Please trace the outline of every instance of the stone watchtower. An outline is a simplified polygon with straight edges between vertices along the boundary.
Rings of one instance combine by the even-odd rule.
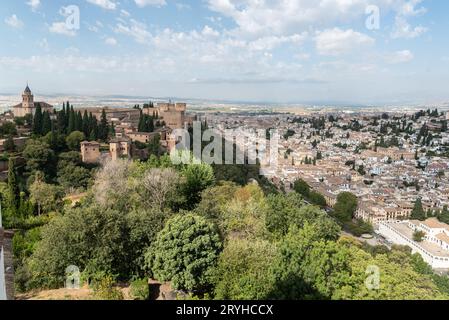
[[[28,85],[27,86],[22,96],[22,108],[29,109],[35,108],[34,107],[34,96],[31,91]]]
[[[100,148],[100,143],[93,141],[94,142],[83,141],[81,144],[81,149],[82,161],[85,163],[97,163],[99,160],[101,155]]]

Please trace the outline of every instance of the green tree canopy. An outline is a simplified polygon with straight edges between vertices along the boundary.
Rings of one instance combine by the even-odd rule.
[[[204,218],[193,214],[186,214],[184,215],[178,215],[169,220],[164,228],[158,235],[156,240],[146,254],[146,263],[156,279],[160,281],[171,281],[174,288],[179,289],[202,293],[210,290],[213,272],[216,265],[219,254],[222,248],[221,239],[215,226]]]
[[[421,198],[418,198],[415,203],[414,206],[413,210],[412,210],[410,218],[413,219],[423,221],[426,219],[426,215],[424,211]]]
[[[183,191],[187,201],[187,205],[188,209],[193,209],[201,200],[201,192],[205,190],[208,187],[215,183],[215,179],[214,172],[211,166],[207,164],[193,164],[189,165],[183,170],[183,174],[186,179]]]
[[[77,131],[72,131],[66,138],[66,143],[70,150],[77,151],[81,150],[80,149],[81,142],[85,140],[86,138],[83,132]]]
[[[47,174],[51,172],[54,168],[54,152],[47,143],[43,142],[39,140],[31,139],[27,143],[25,148],[23,152],[23,156],[26,160],[27,170],[31,172],[37,171],[41,171]]]
[[[310,186],[304,180],[300,179],[299,179],[294,182],[294,184],[293,189],[298,193],[306,198],[309,197],[310,191]]]
[[[268,241],[258,240],[254,241],[237,239],[232,239],[227,244],[219,259],[218,265],[215,272],[215,298],[221,300],[261,300],[268,299],[274,288],[276,280],[274,276],[273,267],[278,257],[278,252],[276,246]]]
[[[338,195],[336,204],[334,207],[334,213],[335,215],[340,221],[345,222],[349,221],[353,218],[358,205],[358,201],[356,196],[353,194],[349,192],[343,192]]]

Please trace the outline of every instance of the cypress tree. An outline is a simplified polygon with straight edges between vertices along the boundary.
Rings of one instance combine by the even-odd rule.
[[[66,108],[65,117],[66,123],[65,127],[67,128],[69,126],[70,116],[70,115],[73,111],[73,106],[70,106],[69,102],[67,100]]]
[[[98,122],[96,117],[93,117],[92,122],[91,136],[94,137],[90,140],[93,141],[99,140],[98,139],[98,130],[99,132],[98,126]]]
[[[43,116],[41,106],[38,104],[34,115],[33,122],[32,130],[34,134],[39,135],[42,133]]]
[[[84,114],[82,120],[82,132],[84,132],[85,136],[88,137],[90,132],[89,127],[89,117],[86,109],[84,112]]]
[[[442,210],[438,217],[439,220],[444,223],[449,224],[449,210],[447,205],[445,205]]]
[[[148,120],[147,124],[148,128],[147,126],[148,131],[146,132],[154,132],[154,122],[153,117],[148,116]]]
[[[143,132],[144,130],[144,116],[142,111],[141,109],[140,114],[138,126],[138,130],[139,132]]]
[[[76,120],[75,118],[76,116],[74,112],[73,108],[72,108],[69,113],[68,122],[67,130],[67,134],[69,134],[74,131],[75,131],[76,125]]]
[[[410,217],[412,219],[423,221],[426,219],[426,215],[422,205],[422,201],[419,197],[416,201]]]
[[[109,130],[109,136],[114,137],[115,137],[115,127],[113,123],[112,122]]]
[[[83,120],[82,115],[80,111],[76,112],[75,113],[75,131],[79,131],[82,132],[83,130]]]
[[[63,133],[61,132],[65,132],[66,126],[66,112],[65,103],[63,103],[63,107],[61,111],[57,112],[57,118],[56,123],[58,132]]]
[[[43,135],[45,135],[51,131],[52,125],[52,124],[49,112],[47,112],[47,111],[43,113],[43,117],[41,133]]]
[[[15,209],[17,209],[19,205],[20,190],[17,182],[17,178],[16,174],[14,161],[13,158],[9,158],[8,171],[8,188],[10,195],[10,200],[9,207]]]
[[[98,136],[101,140],[106,141],[108,138],[109,128],[106,113],[104,108],[102,111],[102,113],[100,123],[98,131]]]

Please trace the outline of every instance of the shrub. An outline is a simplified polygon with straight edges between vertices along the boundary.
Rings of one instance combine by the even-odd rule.
[[[123,300],[124,298],[122,293],[119,289],[114,286],[115,282],[112,276],[107,276],[102,279],[94,282],[93,289],[94,293],[94,297],[99,300]]]
[[[364,234],[369,234],[373,233],[373,229],[372,225],[360,219],[356,219],[358,220],[352,221],[352,220],[344,224],[344,228],[349,232],[354,235],[358,237],[362,236]]]
[[[210,287],[210,278],[217,261],[222,245],[220,237],[214,224],[211,223],[202,217],[191,214],[178,215],[168,221],[163,230],[158,234],[157,238],[145,255],[145,260],[147,268],[151,270],[157,280],[162,281],[171,281],[174,289],[205,293]]]
[[[148,300],[150,292],[149,289],[148,279],[140,279],[133,281],[130,286],[130,293],[131,297],[135,300]]]
[[[417,242],[421,242],[425,239],[423,238],[427,235],[423,232],[421,231],[417,231],[415,232],[414,232],[413,236],[413,240]]]

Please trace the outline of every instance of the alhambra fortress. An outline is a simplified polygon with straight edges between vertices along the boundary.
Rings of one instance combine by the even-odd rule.
[[[75,108],[75,111],[85,112],[90,113],[100,121],[103,112],[105,112],[108,122],[114,125],[115,133],[115,138],[110,141],[108,146],[109,150],[105,152],[105,146],[96,141],[84,141],[81,145],[81,152],[83,161],[87,163],[96,163],[106,158],[110,158],[113,160],[120,158],[144,158],[148,156],[147,150],[140,150],[134,146],[135,143],[143,143],[147,144],[158,138],[162,149],[169,152],[175,147],[177,141],[171,140],[171,133],[174,129],[183,128],[191,126],[196,117],[186,115],[187,105],[184,103],[172,103],[171,101],[167,103],[159,103],[154,106],[141,108],[114,108],[110,107],[98,108]],[[33,116],[39,106],[43,112],[49,112],[51,117],[55,117],[54,113],[55,107],[45,102],[35,102],[33,93],[28,85],[27,85],[22,95],[22,103],[13,106],[9,116],[11,119],[7,119],[8,115],[2,121],[8,121],[16,117],[25,117],[29,115]],[[145,114],[153,117],[155,122],[162,123],[152,132],[138,132],[138,126],[141,113]],[[26,135],[18,138],[14,138],[14,142],[18,147],[24,145],[27,139]],[[6,138],[0,141],[0,151],[3,151]]]

